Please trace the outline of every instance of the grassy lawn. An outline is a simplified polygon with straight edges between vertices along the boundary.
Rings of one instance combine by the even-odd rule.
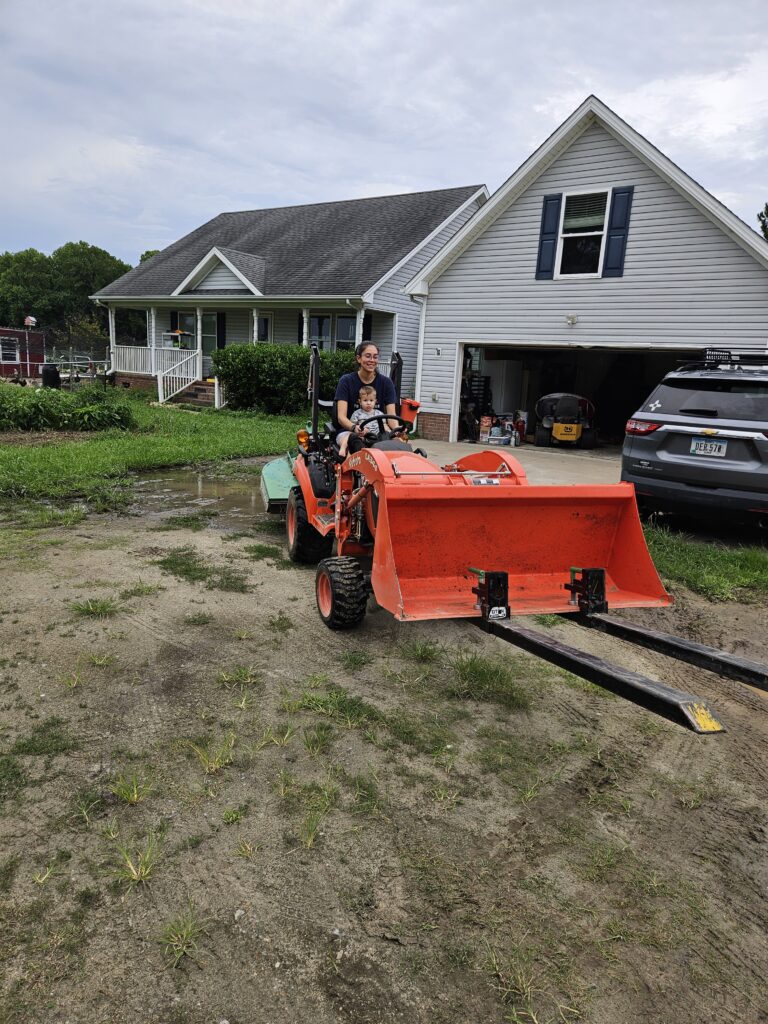
[[[295,432],[304,422],[302,415],[281,417],[223,411],[195,414],[172,408],[150,407],[143,399],[126,396],[138,422],[138,429],[132,431],[110,430],[80,440],[36,446],[7,446],[0,450],[0,499],[64,500],[81,496],[101,507],[109,506],[115,484],[132,472],[232,458],[280,453],[295,444]]]
[[[678,583],[713,600],[733,600],[739,591],[751,591],[758,594],[768,594],[768,549],[756,546],[727,546],[723,544],[698,541],[665,527],[645,526],[645,535],[653,560],[662,578],[672,583]]]

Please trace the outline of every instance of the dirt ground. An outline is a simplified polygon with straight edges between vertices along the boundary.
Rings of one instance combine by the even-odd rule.
[[[312,570],[286,564],[272,518],[259,511],[256,476],[160,477],[146,483],[132,515],[91,517],[72,528],[2,533],[0,798],[0,1020],[9,1024],[209,1024],[565,1022],[691,1024],[768,1021],[766,813],[768,695],[561,621],[535,627],[707,699],[728,729],[717,736],[696,735],[483,634],[469,622],[398,624],[385,612],[371,613],[355,634],[331,634],[315,614]],[[637,620],[768,662],[764,604],[713,604],[680,590],[673,610],[634,613]],[[468,697],[459,683],[469,664],[497,683]],[[512,676],[492,676],[498,663]]]

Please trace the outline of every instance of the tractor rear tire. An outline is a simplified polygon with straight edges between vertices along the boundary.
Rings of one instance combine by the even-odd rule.
[[[363,573],[357,560],[348,556],[325,558],[318,564],[316,579],[316,598],[319,614],[327,626],[334,630],[353,629],[361,623],[365,615],[368,596],[368,587]]]
[[[584,450],[593,450],[596,445],[596,431],[590,427],[583,430],[580,442],[580,447]]]
[[[304,499],[300,487],[295,487],[290,490],[286,513],[286,529],[289,557],[292,562],[306,564],[315,564],[330,555],[333,543],[333,535],[323,536],[309,523]]]
[[[551,446],[552,439],[551,436],[551,430],[538,424],[535,429],[535,433],[534,437],[535,441],[535,446],[540,447],[547,447]]]

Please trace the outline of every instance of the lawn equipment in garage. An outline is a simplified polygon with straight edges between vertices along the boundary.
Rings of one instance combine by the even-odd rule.
[[[535,411],[537,419],[534,438],[536,446],[543,447],[554,445],[592,449],[596,444],[595,408],[593,403],[585,397],[566,393],[553,393],[542,397],[536,402]]]

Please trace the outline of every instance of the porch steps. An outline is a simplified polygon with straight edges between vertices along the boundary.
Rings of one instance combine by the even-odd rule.
[[[199,381],[192,384],[176,395],[170,401],[171,403],[184,406],[191,408],[212,408],[215,403],[213,382]]]

